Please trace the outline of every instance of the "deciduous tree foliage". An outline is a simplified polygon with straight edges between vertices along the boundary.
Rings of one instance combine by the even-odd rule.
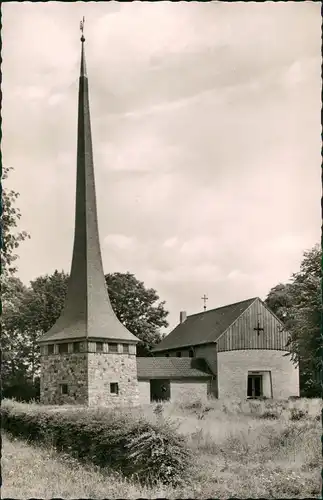
[[[153,346],[159,343],[162,337],[160,333],[160,328],[169,326],[166,320],[168,313],[164,308],[165,301],[159,302],[159,297],[155,289],[149,288],[145,288],[144,283],[139,281],[133,274],[129,273],[118,273],[108,274],[105,276],[111,302],[113,308],[118,318],[129,330],[141,340],[137,347],[137,356],[149,356]]]
[[[4,388],[8,383],[12,384],[14,380],[20,379],[24,376],[26,369],[26,362],[22,355],[25,341],[24,336],[19,332],[15,326],[15,318],[21,307],[22,300],[27,292],[27,289],[19,279],[13,276],[7,276],[6,281],[6,293],[2,295],[2,305],[3,309],[2,320],[1,342],[2,354],[2,363],[1,367],[2,381]]]
[[[302,395],[310,397],[321,397],[322,356],[322,346],[321,323],[322,308],[321,275],[322,252],[317,244],[310,250],[305,252],[298,272],[293,274],[289,283],[285,284],[279,284],[270,291],[266,300],[267,305],[271,308],[284,323],[290,334],[289,343],[292,349],[294,363],[299,363],[301,376],[300,378]]]
[[[12,387],[21,387],[25,372],[25,363],[22,355],[25,343],[21,334],[11,327],[11,321],[15,311],[19,310],[21,301],[27,289],[19,279],[14,276],[17,270],[14,264],[18,257],[16,252],[21,242],[30,237],[26,231],[17,231],[18,222],[21,217],[21,213],[15,202],[20,194],[5,187],[6,181],[12,168],[3,166],[2,171],[1,200],[1,274],[0,278],[1,290],[1,358],[2,386],[5,394],[9,384]]]
[[[25,231],[17,231],[18,222],[21,217],[21,213],[18,207],[16,207],[16,201],[19,196],[19,193],[4,188],[4,181],[8,178],[9,172],[14,169],[8,167],[3,167],[2,174],[1,210],[1,274],[2,276],[14,273],[18,269],[12,264],[17,260],[18,256],[16,250],[21,242],[31,236]],[[5,289],[5,281],[2,285]]]
[[[51,275],[41,276],[31,282],[27,289],[17,278],[11,278],[7,305],[3,318],[5,330],[6,357],[5,362],[6,377],[9,384],[16,384],[17,376],[21,384],[23,379],[35,381],[39,373],[40,362],[37,342],[38,338],[49,330],[58,318],[63,308],[67,291],[69,275],[65,273],[56,271]],[[161,340],[160,328],[167,325],[166,317],[168,313],[164,308],[164,302],[157,303],[159,297],[154,289],[146,289],[143,282],[138,281],[131,273],[115,273],[106,275],[112,306],[121,322],[141,340],[137,348],[137,356],[143,356],[150,355],[151,347]]]

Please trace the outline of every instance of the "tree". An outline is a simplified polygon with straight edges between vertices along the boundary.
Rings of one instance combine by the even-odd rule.
[[[2,350],[2,364],[1,368],[2,374],[2,380],[4,385],[8,384],[14,378],[19,378],[22,372],[24,372],[24,361],[21,357],[21,350],[23,343],[21,335],[14,326],[13,318],[15,318],[20,309],[23,298],[27,292],[27,288],[23,284],[18,278],[9,275],[6,280],[6,294],[3,295],[2,300],[3,313],[2,318],[1,346]]]
[[[1,368],[2,382],[2,397],[14,397],[18,399],[29,400],[32,398],[36,398],[39,391],[38,387],[39,383],[36,374],[32,372],[35,367],[35,363],[31,364],[28,356],[30,351],[33,352],[31,347],[33,336],[30,332],[20,331],[16,323],[23,308],[25,299],[28,294],[28,290],[19,279],[13,276],[8,276],[6,282],[6,294],[3,300],[4,310],[2,317],[1,348],[2,348]]]
[[[16,201],[20,194],[12,190],[2,189],[1,194],[1,261],[2,277],[15,273],[17,269],[13,264],[19,256],[15,252],[21,242],[31,236],[25,231],[16,231],[17,226],[21,216],[21,212],[15,205]],[[2,176],[2,180],[6,180],[12,168],[8,167],[3,167]],[[6,287],[5,282],[3,282],[1,287]]]
[[[12,307],[8,307],[4,315],[7,349],[11,354],[7,356],[7,371],[11,378],[16,380],[18,372],[20,378],[29,379],[34,383],[39,373],[40,363],[39,349],[37,340],[52,327],[62,312],[67,292],[69,275],[65,273],[56,271],[51,275],[41,276],[31,282],[28,288],[24,287],[18,280],[12,280],[12,291],[21,287],[20,294],[16,295]],[[168,313],[164,308],[164,301],[155,305],[159,298],[155,290],[145,288],[144,283],[139,281],[131,274],[114,273],[106,275],[112,306],[119,320],[133,333],[141,340],[137,349],[137,356],[151,355],[151,348],[162,339],[158,328],[167,326],[166,317]]]
[[[64,306],[68,285],[69,275],[63,271],[55,270],[54,274],[41,276],[30,282],[29,293],[25,298],[23,315],[21,313],[20,324],[20,328],[26,330],[35,332],[40,336],[47,332],[54,324],[59,317]]]
[[[119,320],[128,328],[130,332],[137,336],[141,341],[137,347],[137,356],[142,357],[151,355],[151,349],[162,340],[162,336],[160,332],[160,328],[169,326],[166,320],[168,313],[164,308],[165,300],[156,304],[159,299],[157,292],[151,288],[145,288],[144,283],[136,279],[135,275],[129,273],[118,273],[108,274],[105,276],[111,302],[114,310]]]
[[[1,272],[0,280],[1,288],[1,308],[2,312],[1,321],[1,359],[2,381],[3,392],[5,396],[10,387],[18,387],[24,375],[24,365],[21,356],[24,343],[22,334],[10,328],[9,324],[15,312],[19,309],[22,298],[26,292],[26,288],[20,280],[13,276],[18,269],[13,265],[18,257],[16,251],[22,241],[31,236],[25,231],[18,231],[16,230],[21,214],[19,208],[16,207],[16,203],[19,193],[12,190],[4,189],[2,183],[1,188]],[[3,167],[2,172],[2,180],[6,180],[12,168],[7,167]]]
[[[293,304],[292,286],[290,283],[284,284],[280,283],[271,289],[265,301],[266,304],[284,324],[287,322],[290,311]]]
[[[278,285],[271,290],[266,300],[267,305],[271,308],[284,323],[290,335],[288,344],[292,350],[292,358],[294,362],[299,364],[300,372],[301,394],[311,397],[321,397],[322,353],[321,319],[322,309],[321,284],[321,270],[322,252],[317,244],[311,250],[304,252],[299,272],[293,274],[290,283],[283,285]]]

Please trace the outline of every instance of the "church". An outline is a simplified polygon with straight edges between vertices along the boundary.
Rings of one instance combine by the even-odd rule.
[[[261,397],[281,399],[299,395],[299,377],[298,368],[292,363],[287,345],[288,333],[280,321],[258,297],[188,316],[184,312],[180,312],[180,321],[174,330],[167,335],[153,351],[155,357],[166,357],[177,364],[184,360],[191,360],[191,366],[200,361],[204,362],[205,377],[186,383],[182,380],[180,390],[173,380],[167,379],[167,394],[172,398],[172,392],[179,393],[195,394],[204,399],[210,396],[217,398],[227,397],[241,399],[252,397]]]
[[[179,325],[155,347],[152,358],[136,358],[136,346],[139,341],[118,319],[112,308],[105,280],[99,239],[88,85],[84,46],[84,18],[81,27],[81,59],[79,79],[75,217],[74,240],[71,269],[65,305],[60,316],[52,328],[39,339],[41,359],[40,390],[40,403],[47,405],[73,404],[88,406],[114,406],[148,404],[152,401],[233,397],[241,398],[266,396],[276,398],[285,398],[298,395],[298,369],[292,364],[286,344],[287,334],[279,321],[260,299],[256,298],[189,316],[181,312]]]

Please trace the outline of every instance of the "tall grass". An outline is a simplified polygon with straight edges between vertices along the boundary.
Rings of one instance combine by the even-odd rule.
[[[191,476],[179,486],[163,486],[159,481],[149,485],[130,480],[121,475],[113,475],[111,468],[98,469],[88,464],[81,465],[77,462],[70,468],[78,471],[79,481],[68,482],[68,478],[77,473],[63,474],[60,482],[52,486],[51,495],[44,488],[36,495],[45,498],[57,497],[128,498],[226,498],[230,497],[249,498],[319,498],[321,494],[320,476],[322,465],[320,416],[322,405],[321,400],[300,400],[294,401],[225,401],[215,400],[204,403],[200,401],[179,404],[147,405],[135,410],[136,417],[154,425],[165,425],[171,422],[177,433],[184,439],[194,458],[194,466],[191,470]],[[10,444],[12,456],[19,453],[19,449],[23,447],[27,465],[19,475],[19,481],[30,481],[29,493],[13,485],[3,491],[4,496],[20,498],[34,497],[39,468],[33,466],[35,454],[44,452],[16,442]],[[61,467],[64,462],[67,470],[70,465],[66,458],[52,449],[49,468]],[[42,411],[38,405],[30,405],[32,412]],[[29,479],[28,467],[34,476],[33,481]],[[6,465],[4,464],[4,478],[6,486]],[[52,408],[52,412],[64,410]],[[82,481],[86,476],[86,486]]]
[[[39,405],[30,405],[5,401],[1,409],[2,424],[4,428],[14,436],[29,439],[33,442],[51,443],[59,451],[66,452],[78,460],[90,462],[101,467],[108,467],[117,471],[121,471],[125,476],[136,476],[138,480],[154,482],[160,481],[166,484],[178,484],[185,480],[191,463],[191,450],[187,447],[184,437],[177,434],[172,423],[168,421],[150,422],[139,413],[104,408],[76,410],[72,407],[63,411],[51,411]]]

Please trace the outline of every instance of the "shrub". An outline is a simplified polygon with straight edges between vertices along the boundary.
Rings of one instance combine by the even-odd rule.
[[[289,417],[291,421],[296,421],[304,419],[308,417],[308,410],[305,410],[297,408],[291,408],[290,411],[290,417]]]
[[[264,419],[268,419],[275,420],[279,419],[279,414],[276,412],[268,410],[265,410],[263,414],[259,415],[259,418]]]
[[[136,476],[140,481],[151,482],[159,480],[166,484],[178,484],[187,477],[191,462],[191,454],[186,446],[184,437],[177,435],[173,426],[167,422],[163,423],[153,424],[141,417],[116,410],[104,409],[91,410],[86,408],[82,412],[71,409],[64,411],[49,411],[41,408],[34,408],[27,405],[10,403],[3,405],[1,409],[2,422],[4,429],[8,430],[12,435],[30,440],[34,442],[43,442],[51,444],[57,451],[69,453],[72,457],[82,461],[89,461],[98,466],[103,467],[107,466],[128,476]]]
[[[18,401],[29,402],[32,400],[39,400],[40,386],[40,382],[38,376],[33,383],[31,380],[17,380],[16,382],[9,385],[5,384],[2,389],[1,399],[14,399]]]
[[[190,460],[191,456],[189,451],[184,445],[184,438],[174,434],[168,423],[166,427],[168,432],[161,433],[150,427],[144,428],[130,439],[126,446],[129,451],[128,457],[136,467],[136,473],[147,478],[150,483],[160,481],[166,484],[178,485],[185,479],[187,466],[186,465]]]

